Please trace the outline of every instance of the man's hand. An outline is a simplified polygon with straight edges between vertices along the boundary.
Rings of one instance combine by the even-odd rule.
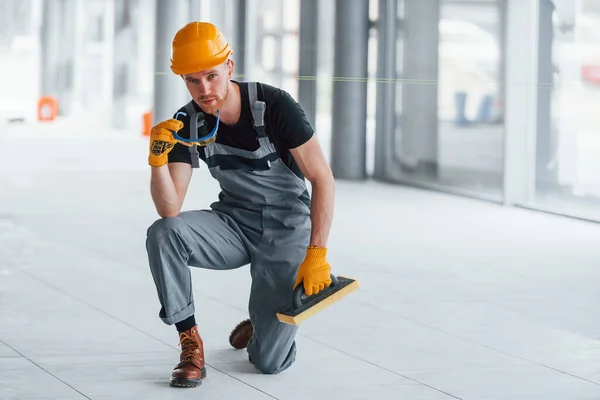
[[[159,167],[168,163],[168,154],[177,142],[173,137],[172,131],[177,132],[183,127],[183,122],[175,119],[170,119],[159,123],[152,128],[150,133],[149,156],[148,161],[150,166],[155,167]]]
[[[326,259],[326,255],[327,249],[323,247],[308,247],[305,259],[299,267],[297,278],[294,287],[295,288],[303,281],[304,291],[308,297],[317,293],[325,287],[329,286],[332,282],[330,275],[330,265]]]

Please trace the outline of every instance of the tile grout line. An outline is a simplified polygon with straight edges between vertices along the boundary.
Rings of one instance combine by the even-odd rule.
[[[429,388],[433,390],[444,394],[458,400],[463,400],[463,399],[452,394],[444,391],[435,387],[419,381],[415,379],[377,364],[373,362],[351,354],[330,345],[324,342],[322,342],[311,337],[304,336],[315,342],[323,345],[333,350],[337,351],[350,357],[361,361],[393,374],[404,378],[408,380]]]
[[[473,344],[492,350],[501,354],[507,355],[526,362],[535,365],[549,369],[596,385],[600,385],[599,383],[590,380],[550,366],[532,361],[522,357],[482,344],[461,336],[411,319],[407,317],[402,316],[377,308],[365,303],[359,302],[358,303],[377,309],[379,311],[390,314],[429,329],[443,333],[460,339],[469,343]],[[331,349],[337,351],[350,357],[362,361],[391,373],[395,374],[430,388],[458,399],[461,399],[441,390],[394,371],[370,361],[355,356],[321,341],[315,339],[311,336],[299,333],[298,335],[330,348]],[[234,306],[222,302],[212,296],[204,295],[209,299],[236,310],[241,311],[241,310]]]
[[[124,321],[89,303],[70,294],[64,290],[49,283],[40,278],[34,276],[25,271],[19,270],[24,274],[69,297],[111,318],[171,348],[177,350],[177,348],[166,342],[149,334],[146,332]],[[307,335],[299,334],[302,336],[317,343],[321,344],[332,349],[348,356],[359,360],[365,362],[378,368],[394,374],[449,396],[458,400],[462,400],[462,399],[453,395],[414,379],[403,375],[367,360],[354,356],[342,350],[336,348],[328,344],[319,341]],[[280,400],[278,398],[255,387],[207,363],[206,365],[238,381],[243,384],[248,386],[276,400]],[[211,300],[221,303],[220,301],[214,297],[205,295],[205,296]],[[236,307],[228,304],[222,303],[223,304],[235,310],[240,310]]]
[[[453,398],[458,400],[462,400],[462,399],[451,394],[422,382],[418,381],[414,379],[391,370],[375,363],[361,358],[351,354],[332,346],[328,344],[315,339],[311,336],[299,333],[298,335],[325,346],[333,350],[376,367],[383,370],[404,378],[411,381],[431,389],[449,396]],[[229,307],[238,310],[237,307],[224,303],[215,298],[210,296],[205,296],[212,300]]]
[[[31,363],[54,378],[89,400],[93,400],[92,399],[71,385],[50,372],[14,348],[2,340],[0,338],[0,343],[1,343],[12,350]]]
[[[432,326],[398,314],[378,308],[367,303],[359,302],[361,304],[381,312],[392,315],[396,317],[426,328],[446,334],[464,341],[496,352],[505,355],[512,357],[525,362],[545,368],[591,383],[600,387],[600,383],[580,376],[575,375],[566,371],[531,360],[524,357],[513,354],[473,340],[462,336],[458,334],[446,331],[446,330]]]
[[[516,358],[534,365],[549,369],[596,385],[600,385],[599,383],[544,364],[539,363],[492,347],[430,325],[384,310],[378,308],[366,303],[358,302],[369,307],[427,328],[436,331],[455,337],[467,342]],[[146,332],[126,322],[91,304],[70,294],[64,290],[53,285],[23,270],[18,270],[33,279],[34,279],[95,310],[171,348],[177,351],[177,348]],[[315,339],[309,335],[300,334],[300,335],[341,353],[369,364],[381,369],[389,372],[447,395],[459,400],[460,398],[436,388],[394,371],[370,361],[352,355],[321,341]],[[276,400],[280,399],[255,387],[207,363],[206,365],[241,383],[250,387]],[[213,297],[205,294],[205,297],[234,309],[240,311],[237,307],[224,303]]]
[[[62,289],[40,278],[34,276],[27,272],[19,269],[18,271],[43,284],[90,308],[120,323],[125,325],[146,336],[161,343],[174,350],[178,350],[178,347],[172,345],[154,336],[131,324],[122,320],[115,316],[82,299],[76,297]],[[280,400],[280,399],[258,388],[253,386],[242,380],[226,372],[219,369],[208,363],[206,365],[219,372],[253,389],[266,395],[275,400]]]

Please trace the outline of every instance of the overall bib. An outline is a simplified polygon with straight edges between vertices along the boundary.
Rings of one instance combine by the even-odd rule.
[[[252,152],[212,142],[205,147],[206,160],[210,173],[220,184],[219,200],[211,205],[211,210],[185,211],[176,217],[159,219],[148,229],[147,246],[150,267],[156,285],[161,306],[159,316],[167,324],[173,324],[195,314],[189,266],[223,270],[236,268],[249,264],[252,281],[249,303],[249,314],[255,333],[246,347],[252,363],[264,373],[278,373],[288,368],[294,361],[296,352],[295,339],[297,327],[279,322],[275,313],[290,302],[298,268],[305,256],[310,237],[310,208],[302,198],[307,198],[306,184],[284,164],[265,132],[264,119],[265,103],[257,100],[256,83],[248,83],[248,93],[259,148]],[[193,140],[199,132],[206,132],[203,115],[195,110],[190,103],[186,108],[191,118],[190,132]],[[191,147],[193,167],[199,167],[197,148]]]

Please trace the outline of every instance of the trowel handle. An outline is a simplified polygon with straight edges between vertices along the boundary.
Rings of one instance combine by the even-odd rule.
[[[295,289],[293,295],[293,303],[295,308],[301,307],[302,305],[302,296],[305,294],[304,289],[303,282],[301,282]],[[330,286],[334,286],[338,284],[339,282],[338,278],[332,274],[330,274],[330,278],[332,282]]]

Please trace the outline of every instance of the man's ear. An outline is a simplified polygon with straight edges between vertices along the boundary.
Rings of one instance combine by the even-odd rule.
[[[231,78],[233,77],[234,69],[234,64],[233,60],[229,59],[226,62],[226,67],[229,78]]]

